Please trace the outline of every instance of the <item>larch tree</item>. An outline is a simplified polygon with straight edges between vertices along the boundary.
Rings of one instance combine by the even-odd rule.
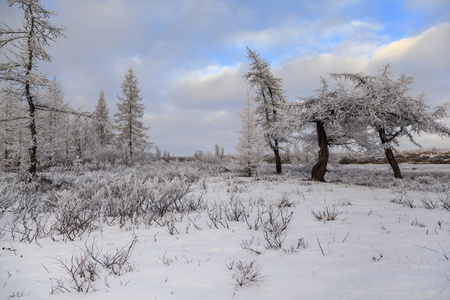
[[[434,111],[430,111],[430,107],[426,102],[423,92],[420,96],[414,97],[407,94],[411,90],[410,86],[414,81],[414,76],[407,76],[403,73],[396,79],[394,79],[390,70],[390,65],[386,65],[380,73],[376,76],[367,75],[363,73],[349,73],[331,74],[333,78],[353,82],[353,90],[348,91],[349,106],[357,110],[359,118],[364,118],[364,122],[372,128],[373,132],[378,138],[378,147],[384,150],[386,158],[392,168],[396,178],[403,178],[397,161],[394,155],[394,146],[398,145],[398,139],[401,137],[406,137],[413,143],[420,146],[414,139],[413,134],[419,134],[423,132],[434,134],[444,137],[450,137],[450,128],[445,125],[442,121],[448,117],[445,106],[437,107]]]
[[[252,100],[247,93],[247,98],[246,103],[239,115],[241,119],[241,130],[237,131],[240,135],[236,147],[238,153],[237,157],[237,161],[240,170],[241,170],[249,177],[257,174],[263,160],[265,144],[263,132],[258,126],[258,118],[255,111]]]
[[[48,160],[48,163],[54,164],[63,161],[64,157],[64,144],[65,136],[63,128],[64,128],[67,121],[67,116],[64,112],[68,110],[68,104],[64,104],[64,94],[60,83],[53,76],[53,79],[49,80],[43,92],[38,95],[41,99],[37,101],[39,108],[40,108],[37,113],[38,140],[40,147],[38,152],[40,161],[44,158]]]
[[[109,141],[111,137],[111,123],[109,113],[109,109],[106,102],[104,92],[105,91],[101,90],[95,109],[93,116],[93,121],[95,132],[96,137],[99,143],[102,148],[106,146]]]
[[[29,155],[29,165],[28,172],[32,175],[36,174],[38,161],[38,132],[36,124],[36,116],[37,104],[36,93],[39,87],[46,83],[46,75],[37,72],[37,67],[40,62],[51,62],[51,57],[46,50],[50,43],[55,42],[57,38],[63,36],[63,28],[54,26],[49,20],[55,13],[47,9],[42,5],[40,0],[8,0],[9,6],[17,4],[24,13],[21,26],[17,28],[12,28],[4,24],[0,28],[0,48],[7,50],[2,52],[5,58],[5,62],[0,63],[0,79],[11,82],[17,92],[18,97],[26,102],[28,106],[28,112],[30,139],[31,139],[28,151]]]
[[[301,132],[306,128],[313,125],[316,134],[315,138],[319,147],[317,163],[313,166],[311,173],[311,178],[316,181],[320,181],[324,182],[329,158],[329,147],[338,146],[346,147],[350,149],[353,147],[370,148],[371,143],[369,137],[367,129],[367,125],[362,122],[358,115],[348,102],[347,94],[345,86],[339,85],[333,90],[329,91],[329,86],[326,80],[322,78],[322,88],[316,91],[313,96],[300,98],[298,102],[290,104],[290,124],[296,128],[297,132]],[[306,141],[311,140],[312,135],[308,133],[301,138]]]
[[[286,133],[286,129],[284,125],[283,115],[283,111],[287,103],[282,86],[282,80],[274,76],[270,68],[270,63],[265,59],[260,57],[260,54],[252,50],[247,47],[247,57],[250,61],[250,70],[244,76],[250,87],[256,94],[255,102],[257,103],[256,112],[259,117],[258,122],[262,127],[267,144],[273,151],[275,158],[277,175],[282,172],[281,158],[280,154],[281,148],[280,144],[285,141]]]
[[[10,88],[9,84],[0,90],[0,151],[1,149],[0,164],[3,169],[8,171],[21,169],[25,163],[23,155],[26,151],[24,148],[27,144],[24,137],[24,132],[26,132],[26,124],[27,119],[26,112],[23,108],[23,102],[16,98],[14,92]]]
[[[118,132],[117,139],[120,147],[125,147],[127,160],[128,164],[131,164],[133,160],[133,156],[136,149],[145,149],[151,144],[147,141],[148,137],[146,134],[148,128],[144,126],[142,120],[144,113],[145,106],[139,94],[138,81],[132,68],[130,68],[125,76],[125,78],[121,85],[123,97],[118,96],[119,102],[117,105],[119,112],[114,115],[115,127]]]

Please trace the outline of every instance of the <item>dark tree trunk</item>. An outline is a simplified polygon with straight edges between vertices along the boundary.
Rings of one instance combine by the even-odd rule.
[[[314,181],[318,181],[325,182],[324,176],[325,176],[329,155],[327,140],[327,138],[323,122],[316,122],[318,142],[319,146],[318,159],[317,163],[314,166],[311,173],[311,177]]]
[[[31,143],[32,143],[30,148],[29,149],[30,164],[29,168],[29,172],[31,175],[35,175],[37,171],[37,132],[36,128],[35,107],[33,101],[29,101],[29,107],[30,123]]]
[[[276,168],[276,172],[277,174],[281,174],[282,172],[282,168],[281,159],[279,151],[278,141],[276,138],[274,142],[275,146],[273,149],[273,150],[275,156]]]
[[[397,161],[393,153],[392,148],[386,148],[385,150],[385,154],[388,161],[392,168],[393,169],[395,178],[399,178],[401,179],[403,178]]]
[[[33,176],[37,173],[37,134],[36,119],[35,112],[36,114],[36,109],[33,97],[31,93],[31,87],[30,76],[33,68],[34,56],[32,41],[35,27],[33,13],[29,6],[29,12],[31,16],[31,24],[30,31],[28,34],[27,48],[28,52],[28,61],[26,70],[25,93],[29,108],[30,123],[29,125],[31,137],[31,146],[29,149],[29,156],[30,160],[29,173]]]
[[[385,155],[394,173],[394,177],[402,179],[403,178],[397,161],[395,157],[391,147],[389,147],[385,149]],[[381,139],[382,144],[388,143],[389,142],[386,136],[386,134],[384,128],[378,130],[380,139]]]

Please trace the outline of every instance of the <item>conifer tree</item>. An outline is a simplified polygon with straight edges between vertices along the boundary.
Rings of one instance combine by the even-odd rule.
[[[63,161],[64,155],[64,130],[65,124],[68,120],[67,116],[64,111],[68,110],[68,105],[64,103],[64,94],[60,83],[53,77],[53,80],[48,80],[47,85],[44,91],[40,93],[41,97],[38,102],[41,107],[45,107],[47,109],[40,109],[37,113],[38,136],[39,148],[39,159],[42,160],[44,158],[54,163]]]
[[[28,172],[32,175],[36,174],[38,161],[38,131],[36,121],[37,99],[36,93],[38,89],[46,80],[44,75],[36,71],[39,62],[51,62],[51,57],[46,50],[51,42],[55,42],[58,37],[63,36],[62,32],[63,28],[55,26],[48,21],[55,13],[52,11],[45,9],[40,0],[8,0],[10,6],[17,4],[24,13],[21,26],[17,28],[12,28],[4,24],[0,28],[0,48],[7,48],[4,54],[7,61],[0,63],[0,79],[11,82],[14,86],[19,98],[24,99],[28,107],[28,113],[29,129],[31,142],[28,150],[29,156],[29,165]]]
[[[111,125],[109,114],[109,110],[105,98],[104,92],[105,91],[101,90],[97,104],[95,108],[95,111],[93,115],[93,121],[95,132],[96,138],[98,142],[103,149],[110,139],[111,135],[110,129]]]
[[[147,127],[144,127],[142,120],[145,106],[139,94],[138,81],[133,70],[130,68],[125,76],[125,78],[121,85],[123,97],[118,96],[120,103],[117,104],[119,112],[114,115],[115,127],[117,129],[118,133],[117,139],[120,147],[124,147],[126,150],[126,155],[128,164],[132,164],[134,152],[137,149],[144,149],[151,145],[147,140],[148,136],[146,135]]]
[[[286,129],[283,122],[283,111],[287,103],[282,86],[282,80],[273,75],[270,69],[270,63],[265,59],[260,57],[259,53],[253,51],[247,47],[247,57],[251,62],[249,72],[244,75],[250,86],[256,93],[255,103],[257,103],[256,112],[259,116],[258,121],[262,127],[264,134],[267,143],[274,153],[276,165],[276,170],[277,174],[281,174],[282,170],[280,151],[281,149],[280,144],[285,141]]]
[[[257,174],[259,168],[263,159],[264,147],[265,146],[263,133],[256,123],[258,119],[253,106],[253,102],[247,94],[247,100],[245,105],[239,115],[241,119],[241,130],[237,132],[240,134],[236,148],[238,152],[237,161],[242,171],[249,177]]]

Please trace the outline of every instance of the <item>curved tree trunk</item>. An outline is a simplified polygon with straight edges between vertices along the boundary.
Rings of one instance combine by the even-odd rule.
[[[311,173],[311,177],[314,181],[318,181],[325,182],[324,176],[325,176],[329,155],[327,140],[327,138],[323,122],[316,122],[317,130],[318,143],[320,148],[318,154],[318,161],[314,166]]]
[[[392,148],[387,148],[386,147],[385,152],[386,157],[394,172],[394,177],[402,179],[403,178],[397,161],[393,153]]]
[[[385,155],[394,173],[394,177],[402,179],[403,178],[397,161],[394,155],[391,147],[389,147],[385,149]],[[384,144],[389,142],[386,136],[385,130],[386,129],[382,128],[378,130],[379,136],[381,140],[382,144]]]

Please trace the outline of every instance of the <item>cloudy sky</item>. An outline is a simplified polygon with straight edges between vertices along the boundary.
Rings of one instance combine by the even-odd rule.
[[[66,99],[75,108],[81,107],[85,111],[93,111],[100,91],[104,90],[111,113],[116,111],[117,95],[121,93],[120,85],[127,70],[131,67],[135,70],[146,107],[144,118],[152,141],[161,149],[177,155],[191,155],[197,150],[214,152],[214,143],[224,148],[226,153],[234,153],[240,121],[237,114],[243,105],[246,97],[246,84],[242,76],[248,69],[245,47],[249,46],[271,62],[274,74],[282,79],[288,100],[293,101],[296,97],[309,95],[320,86],[319,77],[332,72],[366,72],[375,75],[385,64],[390,63],[394,73],[418,73],[411,93],[418,94],[425,90],[430,106],[440,105],[450,101],[450,0],[314,0],[310,1],[294,0],[166,0],[42,0],[44,6],[57,11],[52,23],[65,26],[67,39],[61,38],[50,50],[54,61],[50,64],[41,64],[40,69],[54,74],[62,84]],[[5,0],[0,0],[0,19],[7,24],[16,24],[22,15],[17,6],[9,7]],[[425,148],[436,147],[450,148],[450,140],[425,135],[419,139]],[[407,148],[412,148],[411,144],[403,144]]]

